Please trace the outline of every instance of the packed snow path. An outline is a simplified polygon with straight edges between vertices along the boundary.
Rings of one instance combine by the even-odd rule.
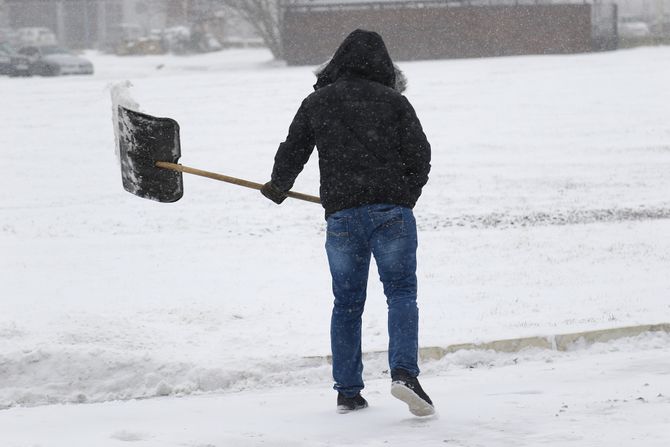
[[[565,353],[550,351],[528,351],[514,355],[468,352],[457,354],[471,359],[470,368],[454,368],[447,363],[432,365],[422,383],[437,405],[438,416],[421,419],[411,416],[405,405],[390,396],[388,379],[370,381],[364,393],[371,406],[359,412],[342,415],[335,413],[335,394],[326,383],[278,389],[181,398],[167,398],[98,404],[17,408],[0,412],[0,437],[3,447],[119,447],[127,444],[136,447],[354,446],[359,447],[453,446],[458,447],[591,447],[614,446],[667,447],[670,441],[670,335],[659,333],[594,346]]]

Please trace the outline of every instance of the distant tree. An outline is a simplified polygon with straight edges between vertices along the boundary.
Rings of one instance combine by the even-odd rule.
[[[282,55],[280,32],[283,6],[295,2],[295,0],[217,0],[222,4],[228,7],[239,15],[253,27],[270,50],[275,58],[280,59]]]

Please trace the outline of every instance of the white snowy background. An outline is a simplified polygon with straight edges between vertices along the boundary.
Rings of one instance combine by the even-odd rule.
[[[653,334],[566,352],[526,351],[515,355],[465,351],[423,365],[422,383],[437,405],[438,417],[418,420],[388,394],[389,377],[383,355],[373,356],[366,364],[368,409],[359,414],[337,415],[328,364],[317,357],[329,354],[330,280],[325,256],[323,211],[318,205],[291,200],[278,207],[253,190],[185,175],[185,197],[175,204],[158,204],[125,193],[114,149],[110,92],[111,84],[131,80],[131,94],[145,113],[177,119],[181,126],[183,164],[259,182],[269,179],[275,151],[302,99],[312,91],[312,67],[284,67],[263,50],[232,50],[200,56],[122,58],[89,53],[97,72],[91,77],[0,79],[0,421],[0,446],[249,446],[260,445],[645,446],[670,446],[670,335]],[[430,181],[415,210],[419,227],[420,345],[436,346],[670,321],[670,46],[594,54],[399,63],[409,78],[408,95],[434,148]],[[364,351],[386,349],[386,304],[373,267],[364,322]],[[318,195],[316,152],[295,184],[297,191]]]

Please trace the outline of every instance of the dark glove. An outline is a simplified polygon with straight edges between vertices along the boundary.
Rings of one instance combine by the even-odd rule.
[[[287,197],[287,193],[279,189],[272,184],[272,182],[266,182],[260,190],[263,195],[267,198],[280,205]]]

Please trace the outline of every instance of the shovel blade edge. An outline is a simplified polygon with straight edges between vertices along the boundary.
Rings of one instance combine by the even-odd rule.
[[[181,155],[179,131],[179,125],[175,120],[168,118],[161,118],[137,112],[119,105],[118,109],[119,151],[123,186],[125,190],[137,196],[159,202],[170,203],[179,200],[183,195],[183,173],[156,167],[155,162],[162,161],[177,163]]]

